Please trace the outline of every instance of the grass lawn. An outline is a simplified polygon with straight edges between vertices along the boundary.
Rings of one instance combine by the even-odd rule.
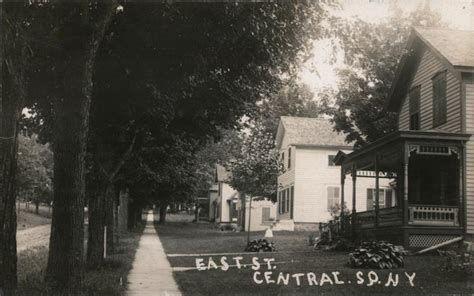
[[[126,289],[128,271],[131,269],[135,253],[144,225],[141,226],[121,237],[117,252],[108,256],[104,268],[100,270],[96,270],[92,271],[88,270],[85,272],[84,291],[84,295],[122,295]],[[43,246],[21,252],[18,256],[18,275],[19,279],[17,295],[47,295],[49,294],[43,281],[47,262],[48,252],[48,248]]]
[[[51,223],[51,219],[44,215],[38,215],[33,213],[35,212],[28,211],[24,209],[21,209],[19,213],[17,215],[17,230],[19,231],[33,227],[42,225],[49,224]]]
[[[226,255],[228,265],[236,265],[233,257],[242,256],[240,269],[232,266],[226,271],[220,269],[222,255],[181,256],[180,254],[221,253],[242,252],[246,244],[246,233],[222,232],[216,229],[210,224],[180,222],[156,226],[159,235],[174,271],[174,275],[181,290],[186,295],[258,295],[307,295],[325,294],[334,295],[387,294],[397,295],[426,294],[474,294],[474,283],[469,277],[445,272],[439,268],[443,260],[437,255],[416,256],[406,257],[406,265],[404,269],[386,270],[375,270],[370,276],[375,282],[369,287],[369,269],[354,269],[347,265],[348,253],[315,251],[308,245],[309,232],[274,232],[274,241],[277,249],[277,253],[241,254]],[[394,279],[398,273],[399,279],[398,285],[384,287],[391,272]],[[275,269],[268,270],[264,258],[275,259]],[[196,271],[196,258],[201,258],[206,270]],[[286,286],[282,280],[279,284],[270,282],[277,281],[281,271],[283,279],[289,274],[289,282]],[[252,257],[257,257],[261,267],[256,271],[252,269]],[[216,269],[207,269],[210,257],[220,267]],[[263,231],[251,234],[251,239],[263,237]],[[315,274],[317,285],[310,285],[307,277],[313,278]],[[405,272],[409,275],[416,274],[413,280],[413,288]],[[265,272],[268,272],[269,284],[265,279]],[[332,272],[338,272],[336,281]],[[300,285],[297,284],[296,278],[300,278]],[[344,284],[336,284],[337,281],[344,281]],[[357,271],[363,272],[357,278]],[[363,284],[359,278],[364,279]]]

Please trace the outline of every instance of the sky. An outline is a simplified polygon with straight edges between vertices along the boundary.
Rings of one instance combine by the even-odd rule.
[[[332,52],[332,48],[329,40],[314,41],[313,58],[307,61],[302,67],[300,74],[301,82],[305,83],[316,93],[324,87],[335,87],[338,79],[334,69],[343,66],[341,53],[339,60],[334,64],[329,63],[329,58]],[[469,30],[474,30],[474,0],[398,0],[398,6],[402,8],[407,14],[429,1],[430,8],[438,13],[442,16],[442,21],[448,24],[450,28],[454,29]],[[332,10],[332,14],[348,19],[358,17],[365,21],[376,23],[382,22],[388,18],[390,14],[390,8],[396,0],[342,0],[342,9],[338,10]]]

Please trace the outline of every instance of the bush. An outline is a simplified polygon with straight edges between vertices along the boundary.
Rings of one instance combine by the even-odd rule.
[[[268,240],[264,239],[260,239],[258,240],[254,240],[249,242],[245,250],[247,252],[273,252],[275,251],[275,247],[273,242],[269,242]]]
[[[403,257],[407,252],[400,246],[395,246],[392,244],[382,241],[379,242],[375,241],[370,242],[364,242],[357,248],[353,252],[349,254],[349,258],[351,266],[356,267],[367,267],[383,269],[388,268],[388,269],[402,267],[404,266],[404,261]]]
[[[463,273],[469,273],[471,270],[471,254],[465,251],[461,251],[457,252],[458,251],[450,250],[446,251],[438,250],[438,253],[445,259],[441,267],[443,269],[450,272]]]

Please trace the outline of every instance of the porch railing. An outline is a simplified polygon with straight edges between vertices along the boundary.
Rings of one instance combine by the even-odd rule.
[[[459,207],[453,206],[419,205],[408,205],[408,225],[417,225],[440,226],[459,226]]]
[[[401,225],[403,224],[402,215],[402,209],[395,207],[389,208],[383,208],[379,209],[379,226],[390,226]],[[357,228],[375,228],[375,211],[371,211],[359,212],[356,213],[356,218],[355,220]]]

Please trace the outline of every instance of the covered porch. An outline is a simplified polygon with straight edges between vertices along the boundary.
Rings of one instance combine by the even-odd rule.
[[[341,211],[341,226],[345,234],[359,240],[376,238],[403,245],[408,248],[425,248],[463,235],[465,223],[464,172],[464,145],[471,135],[456,134],[434,131],[398,131],[349,154],[339,152],[335,159],[336,164],[341,166],[341,204],[351,204],[352,213],[348,215]],[[357,196],[357,182],[358,178],[373,178],[375,188],[367,190],[367,196]],[[359,198],[367,198],[367,210],[356,212],[356,203]],[[344,189],[346,182],[352,182],[352,196],[345,196]],[[388,179],[389,188],[381,189],[380,179]]]

